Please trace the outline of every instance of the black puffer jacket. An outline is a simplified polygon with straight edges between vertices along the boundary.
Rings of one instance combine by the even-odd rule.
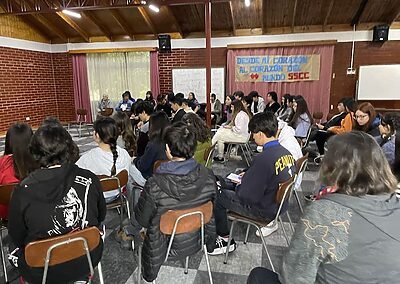
[[[192,159],[181,162],[168,162],[161,164],[159,168],[156,172],[147,182],[135,210],[135,216],[140,224],[147,229],[147,234],[144,241],[142,252],[142,271],[144,279],[150,282],[154,280],[157,276],[166,254],[169,237],[164,235],[160,231],[160,218],[162,214],[171,209],[185,209],[195,207],[214,199],[216,192],[215,176],[211,171],[200,165]],[[170,256],[175,257],[183,258],[200,250],[201,246],[200,231],[192,233],[177,235],[175,237]],[[205,240],[208,247],[212,249],[215,243],[216,236],[214,218],[205,226]]]

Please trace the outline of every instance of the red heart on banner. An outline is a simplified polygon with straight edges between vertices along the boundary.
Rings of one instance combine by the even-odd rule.
[[[250,76],[252,80],[257,80],[259,77],[260,76],[256,73],[251,73]]]
[[[254,76],[256,80],[259,78],[259,75],[256,73]]]

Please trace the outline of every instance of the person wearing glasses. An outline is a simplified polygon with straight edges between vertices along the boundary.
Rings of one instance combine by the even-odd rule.
[[[380,117],[376,112],[374,108],[371,103],[367,102],[364,102],[359,105],[356,111],[354,116],[355,122],[353,129],[356,130],[362,131],[367,133],[374,137],[379,136],[380,134],[379,129],[380,121]]]

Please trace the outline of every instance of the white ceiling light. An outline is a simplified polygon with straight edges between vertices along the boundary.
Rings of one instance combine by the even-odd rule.
[[[81,19],[79,18],[81,18],[81,14],[79,14],[79,13],[68,10],[62,10],[63,13],[67,15],[73,17]]]
[[[151,5],[150,3],[149,8],[155,12],[159,13],[157,12],[159,12],[159,8],[156,6],[152,4]]]
[[[245,6],[248,7],[250,6],[251,2],[250,0],[245,0]]]

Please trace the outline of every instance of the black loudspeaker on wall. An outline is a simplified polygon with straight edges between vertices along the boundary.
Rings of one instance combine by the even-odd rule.
[[[158,37],[159,47],[159,51],[162,52],[167,52],[171,51],[171,39],[170,35],[166,34],[164,35],[159,35]]]
[[[385,25],[378,25],[374,27],[373,32],[373,42],[384,42],[388,40],[389,30],[389,26]]]

